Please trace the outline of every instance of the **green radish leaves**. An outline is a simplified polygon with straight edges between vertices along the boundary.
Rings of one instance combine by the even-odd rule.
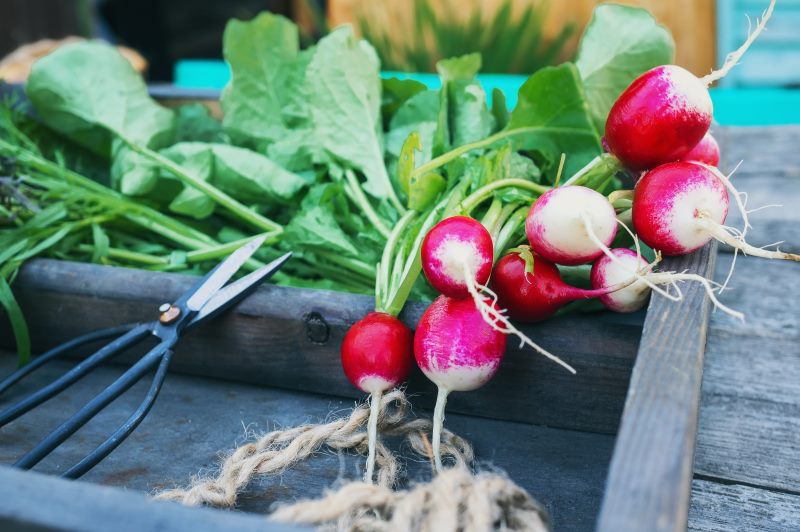
[[[649,69],[672,62],[674,52],[674,43],[670,32],[658,23],[646,9],[609,4],[605,4],[597,7],[582,37],[576,63],[584,83],[596,126],[601,134],[604,130],[606,118],[614,102],[636,77]]]
[[[146,193],[152,189],[157,179],[157,168],[151,161],[133,151],[117,137],[124,137],[145,147],[160,148],[170,142],[174,134],[175,120],[173,111],[160,106],[148,94],[146,84],[124,57],[111,46],[97,42],[82,42],[65,46],[35,62],[26,86],[26,93],[42,119],[47,125],[90,149],[112,159],[111,180],[124,193],[137,195]]]
[[[512,112],[504,132],[509,133],[515,147],[519,149],[538,151],[550,161],[558,161],[562,153],[567,153],[564,175],[571,175],[601,152],[600,142],[593,125],[586,95],[575,65],[567,63],[558,67],[543,68],[529,78],[519,90],[517,106]]]
[[[302,90],[302,65],[297,27],[286,18],[268,13],[264,13],[249,21],[232,20],[227,23],[223,38],[223,55],[230,66],[232,77],[221,98],[224,115],[223,126],[232,139],[238,143],[258,149],[263,149],[269,144],[284,137],[292,118],[289,112],[295,94]]]
[[[126,60],[111,46],[97,42],[82,42],[61,47],[35,63],[26,86],[26,94],[48,126],[77,140],[88,142],[97,141],[108,150],[110,141],[109,132],[123,136],[142,145],[156,147],[172,139],[174,127],[174,113],[153,101],[148,94],[145,83]]]

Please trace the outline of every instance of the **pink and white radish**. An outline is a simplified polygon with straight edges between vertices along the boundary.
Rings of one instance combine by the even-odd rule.
[[[608,247],[615,237],[617,230],[617,220],[614,208],[605,196],[587,187],[570,185],[555,188],[545,193],[534,202],[527,217],[525,227],[527,237],[532,250],[537,254],[552,262],[564,265],[576,265],[590,262],[603,254],[603,247]]]
[[[371,312],[352,326],[345,335],[341,350],[341,361],[345,374],[354,386],[371,395],[370,414],[368,425],[368,456],[365,477],[366,481],[372,483],[377,437],[377,422],[382,393],[397,386],[406,380],[412,367],[413,347],[413,339],[411,331],[398,319],[390,314],[379,312]]]
[[[635,251],[625,248],[616,248],[611,250],[612,254],[618,258],[619,262],[615,261],[607,256],[603,256],[596,260],[592,267],[590,278],[593,288],[598,289],[618,284],[631,277],[631,272],[641,272],[646,273],[650,267],[647,261]],[[650,287],[642,280],[637,280],[627,287],[617,291],[599,296],[599,300],[610,310],[622,313],[634,312],[644,307],[648,300],[651,292]]]
[[[439,389],[434,413],[432,442],[434,459],[437,471],[441,471],[440,442],[446,402],[448,394],[453,391],[469,391],[479,388],[491,379],[498,369],[506,348],[506,335],[487,323],[471,298],[456,299],[441,295],[429,306],[418,323],[414,337],[414,355],[418,365],[423,372]]]
[[[740,250],[746,254],[767,258],[800,261],[800,255],[754,247],[745,241],[741,232],[737,235],[732,234],[733,229],[723,225],[727,215],[729,206],[727,188],[732,188],[726,177],[713,167],[691,162],[676,162],[662,165],[644,174],[635,186],[632,213],[634,229],[644,243],[665,255],[683,255],[699,249],[713,238]],[[740,203],[740,209],[746,218],[746,213]]]
[[[490,278],[494,252],[493,241],[487,229],[477,220],[463,216],[456,216],[441,221],[428,232],[423,241],[421,249],[421,261],[423,272],[432,286],[443,294],[453,298],[469,299],[476,308],[486,323],[496,331],[505,334],[512,334],[519,338],[522,345],[527,345],[574,373],[573,368],[535,343],[512,324],[496,304],[497,296],[485,285]]]
[[[684,68],[674,65],[667,65],[656,67],[640,75],[619,97],[611,109],[607,118],[604,143],[609,151],[631,170],[638,171],[650,169],[661,164],[681,159],[700,142],[710,127],[713,113],[713,105],[707,89],[712,84],[726,75],[736,64],[752,43],[763,30],[774,9],[775,0],[772,0],[767,10],[755,29],[742,46],[727,57],[723,67],[702,78],[698,78]]]
[[[719,166],[720,156],[720,149],[718,143],[709,131],[699,143],[679,160],[697,162],[716,167]]]
[[[454,216],[441,221],[428,232],[423,241],[421,249],[421,258],[423,271],[431,286],[443,295],[455,298],[469,298],[477,285],[484,285],[491,275],[493,259],[493,242],[490,233],[478,220],[464,216]]]
[[[679,302],[684,297],[677,282],[686,281],[699,282],[704,288],[715,307],[736,318],[743,319],[743,315],[722,304],[717,298],[712,286],[712,282],[697,274],[653,271],[653,266],[660,261],[650,264],[636,251],[625,248],[614,248],[609,254],[599,258],[593,265],[590,277],[592,285],[595,290],[618,286],[622,283],[628,285],[621,289],[610,291],[606,294],[599,296],[600,301],[610,310],[622,313],[634,312],[644,307],[649,298],[651,291],[655,290],[669,299]],[[667,284],[673,288],[672,292],[663,290],[657,287]]]
[[[562,307],[570,302],[597,297],[605,297],[611,292],[622,289],[634,281],[630,273],[619,280],[619,285],[608,284],[594,290],[587,290],[572,286],[564,282],[556,265],[540,256],[535,256],[524,246],[512,251],[498,261],[493,271],[490,287],[498,296],[498,304],[506,309],[509,317],[522,322],[537,322],[551,317]]]

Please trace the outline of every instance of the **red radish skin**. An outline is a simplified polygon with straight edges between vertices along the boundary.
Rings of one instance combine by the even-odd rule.
[[[381,397],[383,392],[400,384],[407,379],[413,364],[413,339],[411,331],[397,318],[389,314],[381,312],[372,312],[354,324],[345,335],[341,350],[341,361],[346,377],[359,389],[370,394],[370,414],[368,422],[368,455],[364,480],[371,483],[373,479],[377,440],[377,421],[379,416]]]
[[[646,173],[635,185],[632,213],[634,229],[644,243],[668,256],[687,254],[700,248],[712,239],[712,235],[703,219],[707,218],[719,225],[723,224],[727,216],[729,203],[726,185],[705,166],[691,162],[676,162],[660,166]]]
[[[631,278],[631,272],[647,271],[650,266],[648,262],[634,251],[626,248],[615,248],[610,251],[620,262],[615,261],[605,255],[601,257],[593,264],[590,276],[591,283],[594,289],[602,289],[622,283]],[[638,280],[625,288],[602,295],[598,297],[605,307],[615,312],[626,313],[634,312],[644,307],[648,301],[651,290],[644,281]]]
[[[354,324],[345,335],[341,350],[341,361],[346,376],[354,386],[367,393],[388,390],[406,381],[412,367],[413,336],[410,330],[396,317],[380,312],[372,312]]]
[[[506,344],[506,336],[487,324],[471,299],[454,299],[443,295],[436,298],[427,309],[418,323],[414,337],[414,354],[417,364],[426,376],[438,386],[451,391],[469,391],[480,387],[490,380],[497,370],[504,355]]]
[[[541,354],[560,364],[573,373],[573,368],[539,346],[513,325],[502,310],[492,302],[497,298],[486,285],[490,275],[494,252],[492,238],[482,224],[471,218],[460,216],[445,219],[430,230],[423,241],[421,253],[422,268],[432,285],[446,296],[456,299],[468,299],[486,324],[498,333],[517,336],[523,345],[529,345]]]
[[[647,170],[663,163],[675,161],[686,155],[706,134],[711,124],[713,113],[713,105],[707,89],[703,82],[687,70],[674,65],[664,65],[652,69],[639,76],[620,96],[610,110],[605,127],[605,142],[610,152],[615,156],[629,169],[635,171]]]
[[[717,142],[711,133],[707,133],[700,142],[685,155],[680,159],[683,161],[689,161],[701,163],[716,167],[719,166],[720,156],[720,149]]]
[[[440,293],[452,298],[466,298],[471,296],[467,282],[467,275],[478,285],[485,285],[491,274],[493,258],[493,243],[490,233],[479,221],[465,216],[456,216],[445,219],[432,228],[424,238],[421,249],[421,260],[424,273],[430,284]]]
[[[570,302],[597,297],[602,297],[611,290],[620,290],[620,286],[605,285],[598,290],[587,290],[572,286],[564,282],[556,265],[539,256],[533,257],[533,273],[526,272],[526,262],[519,252],[512,251],[498,261],[495,266],[490,286],[498,297],[498,304],[506,309],[509,317],[522,322],[537,322],[550,318],[562,307]],[[619,283],[623,283],[631,277],[620,278]]]
[[[488,382],[496,372],[505,353],[506,336],[487,323],[472,299],[455,299],[442,295],[434,300],[420,319],[414,337],[414,354],[418,365],[425,375],[438,386],[438,392],[433,421],[432,447],[437,472],[442,470],[440,451],[441,434],[447,397],[451,391],[467,391],[476,389]]]
[[[764,29],[774,9],[775,0],[772,0],[759,23],[741,46],[729,55],[721,68],[699,79],[685,69],[675,65],[667,65],[656,67],[640,75],[620,96],[610,110],[605,127],[605,145],[629,170],[640,171],[651,169],[659,165],[679,160],[698,144],[708,131],[713,116],[713,106],[707,87],[722,78],[733,68]]]
[[[637,234],[648,246],[666,255],[683,255],[698,249],[714,238],[749,255],[772,259],[800,261],[800,255],[754,247],[746,242],[742,233],[735,237],[723,224],[729,211],[727,188],[733,188],[716,168],[693,162],[676,162],[660,166],[646,173],[635,186],[632,213],[633,224]]]
[[[529,244],[535,253],[554,263],[565,265],[576,265],[590,262],[603,254],[602,248],[589,236],[586,225],[590,223],[592,232],[607,247],[614,239],[617,229],[616,215],[613,207],[603,195],[589,188],[580,186],[563,186],[551,190],[542,195],[532,206],[527,218],[525,228]]]

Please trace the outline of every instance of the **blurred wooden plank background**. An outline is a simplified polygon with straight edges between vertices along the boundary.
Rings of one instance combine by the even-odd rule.
[[[714,67],[716,58],[716,0],[616,0],[616,3],[641,6],[649,9],[659,21],[670,29],[676,41],[676,62],[698,75],[706,74]],[[364,7],[369,5],[369,12],[374,12],[382,3],[390,14],[382,18],[401,28],[408,17],[412,16],[411,0],[394,1],[384,0],[328,0],[328,18],[331,26],[354,21],[364,12]],[[555,36],[566,23],[574,22],[577,28],[565,51],[569,56],[574,54],[582,29],[590,19],[593,8],[602,2],[598,0],[550,0],[549,10],[545,27],[547,36]],[[469,6],[480,7],[487,18],[505,0],[429,0],[433,6],[442,5],[458,6],[454,10],[467,18],[471,12]],[[515,7],[520,8],[530,4],[533,0],[514,0]],[[398,35],[398,38],[414,38],[414,35]]]

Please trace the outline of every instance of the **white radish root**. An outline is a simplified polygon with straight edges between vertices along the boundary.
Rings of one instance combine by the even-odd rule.
[[[432,435],[432,450],[435,464],[436,472],[441,473],[443,469],[440,450],[441,442],[441,435],[443,427],[445,409],[449,390],[439,385],[432,423],[433,428]]]
[[[654,291],[672,301],[678,302],[683,300],[683,294],[678,285],[677,281],[695,281],[700,283],[704,288],[710,299],[716,308],[737,319],[744,320],[744,315],[740,312],[734,310],[721,303],[716,296],[713,286],[717,284],[697,274],[672,272],[652,272],[653,267],[662,259],[658,253],[655,261],[646,268],[638,270],[631,269],[610,250],[595,234],[587,217],[582,214],[586,231],[592,241],[602,249],[605,255],[620,267],[628,271],[636,280],[640,280]],[[638,239],[632,231],[624,224],[620,222],[627,232],[633,236],[636,245],[637,257],[641,257]],[[675,294],[663,289],[658,285],[667,285],[673,288]]]
[[[368,421],[367,431],[368,435],[368,455],[366,465],[365,482],[373,484],[373,475],[376,457],[377,435],[377,428],[378,418],[380,414],[380,407],[382,395],[382,391],[378,390],[373,392],[370,397],[370,415]]]
[[[728,54],[722,67],[701,78],[701,82],[707,87],[726,76],[730,71],[739,61],[744,54],[765,28],[767,22],[770,18],[773,12],[775,6],[776,0],[771,0],[767,9],[762,15],[761,20],[757,22],[755,30],[748,32],[748,37],[742,45],[736,50]]]
[[[507,335],[515,335],[520,341],[520,348],[527,345],[551,360],[562,366],[573,374],[577,371],[571,366],[534,342],[526,335],[515,327],[504,314],[504,310],[497,308],[498,296],[488,287],[477,282],[471,268],[465,261],[463,265],[464,279],[466,286],[485,322],[497,331]],[[487,297],[491,300],[491,304],[486,301]]]

